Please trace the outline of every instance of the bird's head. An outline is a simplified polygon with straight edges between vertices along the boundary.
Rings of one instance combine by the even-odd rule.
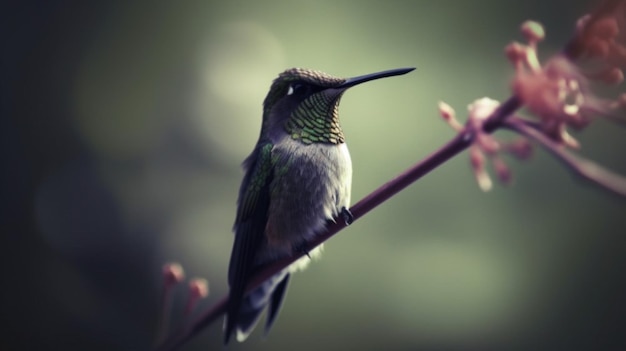
[[[338,144],[345,142],[338,120],[338,105],[343,92],[350,87],[369,81],[381,78],[405,74],[413,70],[415,68],[407,68],[390,70],[351,78],[338,78],[319,71],[299,68],[292,68],[281,73],[274,81],[264,102],[264,112],[263,129],[267,131],[278,125],[293,138],[307,144],[318,142]]]

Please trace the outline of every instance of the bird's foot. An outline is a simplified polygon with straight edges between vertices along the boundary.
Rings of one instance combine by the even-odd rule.
[[[354,217],[350,210],[345,207],[342,207],[341,214],[343,218],[346,225],[347,226],[353,223],[354,219]]]

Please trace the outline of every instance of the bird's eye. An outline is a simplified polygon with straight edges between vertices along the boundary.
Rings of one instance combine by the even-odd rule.
[[[296,83],[292,83],[294,84],[290,84],[288,88],[287,95],[292,95],[295,93],[297,94],[302,92],[303,90],[304,92],[304,85],[302,84]]]

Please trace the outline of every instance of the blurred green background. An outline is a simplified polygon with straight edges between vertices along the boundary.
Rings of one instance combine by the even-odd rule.
[[[257,140],[261,119],[261,104],[272,80],[282,70],[295,66],[314,68],[339,76],[353,76],[392,68],[417,66],[409,75],[381,80],[349,90],[339,110],[354,164],[353,203],[451,139],[453,132],[438,116],[437,102],[444,99],[463,119],[467,104],[484,96],[504,101],[513,70],[503,55],[503,47],[512,40],[522,40],[517,28],[526,19],[543,22],[548,38],[541,46],[542,57],[549,57],[570,38],[575,20],[589,9],[585,1],[288,1],[242,2],[188,1],[16,2],[1,9],[3,47],[1,72],[2,114],[0,136],[3,283],[1,349],[148,350],[154,342],[161,284],[160,267],[167,261],[181,262],[188,277],[207,277],[212,294],[200,306],[206,308],[227,293],[226,272],[233,237],[231,232],[242,162]],[[475,184],[466,153],[443,165],[330,240],[321,259],[293,279],[282,313],[266,339],[258,329],[245,343],[230,345],[228,350],[529,350],[626,350],[626,284],[626,201],[579,181],[554,160],[539,150],[530,161],[506,160],[514,170],[515,184],[482,193]],[[626,174],[624,130],[601,120],[577,135],[585,155]],[[221,321],[188,343],[182,350],[221,350]],[[182,284],[175,295],[172,324],[179,327],[187,292]]]

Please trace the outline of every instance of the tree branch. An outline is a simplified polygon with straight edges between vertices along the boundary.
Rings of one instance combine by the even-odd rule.
[[[564,145],[557,143],[551,139],[542,132],[521,118],[516,117],[512,117],[504,121],[503,126],[539,143],[543,148],[554,156],[576,174],[605,190],[626,198],[626,178],[623,177],[604,168],[593,162],[576,155],[568,151]]]

